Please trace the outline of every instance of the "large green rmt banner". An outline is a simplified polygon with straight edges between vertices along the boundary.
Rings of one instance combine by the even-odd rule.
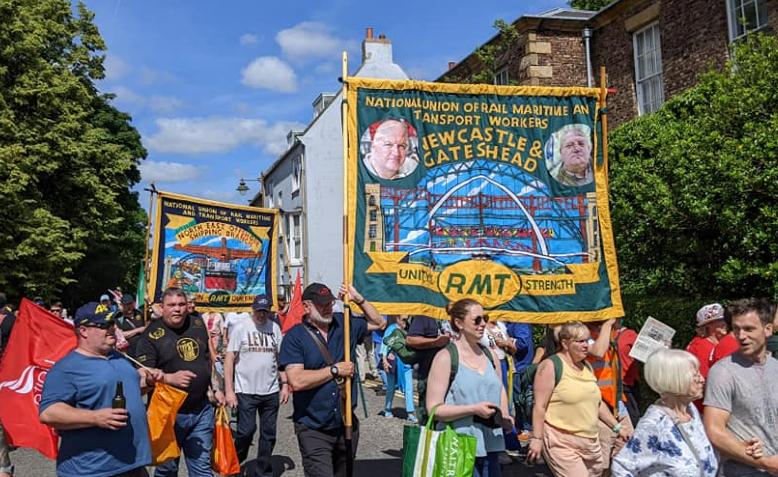
[[[605,93],[595,88],[542,88],[385,81],[348,78],[347,135],[349,152],[346,176],[350,280],[383,314],[421,314],[444,319],[446,303],[469,296],[480,301],[493,319],[550,323],[577,319],[589,321],[623,316],[607,195],[607,157],[603,153],[602,120]]]

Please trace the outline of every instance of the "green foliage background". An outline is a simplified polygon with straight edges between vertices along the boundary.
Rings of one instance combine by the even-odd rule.
[[[758,35],[735,47],[732,61],[720,72],[710,72],[703,76],[698,85],[671,99],[656,113],[644,116],[620,127],[610,135],[611,161],[610,175],[612,213],[623,290],[633,313],[650,314],[686,331],[694,315],[685,313],[713,300],[723,302],[741,297],[778,295],[778,114],[778,40],[773,36]],[[671,319],[684,309],[685,321]]]
[[[131,187],[139,181],[138,163],[147,155],[138,133],[131,124],[131,118],[110,105],[111,95],[101,95],[94,83],[104,77],[103,65],[105,45],[93,21],[93,14],[81,3],[75,9],[67,0],[7,0],[0,3],[0,177],[0,288],[14,301],[20,297],[39,295],[47,298],[61,294],[72,304],[94,299],[107,288],[121,284],[132,290],[143,250],[145,216]]]

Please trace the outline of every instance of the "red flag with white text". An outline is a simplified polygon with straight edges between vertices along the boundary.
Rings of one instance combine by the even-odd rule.
[[[38,411],[43,385],[48,371],[53,364],[75,348],[77,343],[72,324],[38,306],[26,299],[22,299],[17,319],[0,363],[0,420],[5,431],[7,441],[11,446],[33,448],[52,460],[56,458],[58,446],[58,436],[52,428],[39,422]]]
[[[304,316],[305,312],[302,302],[302,289],[300,272],[298,271],[288,310],[284,318],[282,325],[282,333],[284,334],[294,326],[302,322],[302,317]]]

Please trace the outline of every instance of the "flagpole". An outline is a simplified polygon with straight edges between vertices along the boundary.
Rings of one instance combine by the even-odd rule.
[[[600,72],[600,90],[601,112],[602,142],[602,148],[603,166],[605,169],[606,175],[605,173],[606,194],[609,190],[608,169],[608,132],[607,109],[607,95],[608,93],[606,67],[601,65]]]
[[[149,264],[149,243],[151,236],[153,199],[156,192],[155,183],[151,181],[150,187],[144,190],[149,191],[149,203],[146,234],[144,245],[144,261],[143,265],[144,269],[144,280],[143,284],[144,300],[144,310],[143,315],[144,325],[149,322],[150,302],[149,303],[148,282],[150,273]],[[139,290],[136,290],[136,294],[139,294]]]
[[[343,219],[342,223],[343,233],[343,280],[346,285],[350,285],[349,276],[348,234],[349,230],[348,221],[348,141],[349,137],[348,130],[348,115],[347,88],[348,64],[347,51],[342,52],[342,87],[341,98],[343,169]],[[345,385],[345,425],[346,473],[348,477],[353,476],[352,404],[352,377],[347,375]],[[344,330],[344,362],[351,362],[350,310],[348,306],[348,294],[345,294],[343,302]]]

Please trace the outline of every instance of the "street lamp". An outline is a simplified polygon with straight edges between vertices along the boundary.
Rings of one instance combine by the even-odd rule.
[[[245,196],[248,191],[250,190],[246,183],[247,181],[258,182],[262,183],[261,179],[247,179],[241,178],[239,182],[239,184],[236,190],[238,191],[241,196]]]

